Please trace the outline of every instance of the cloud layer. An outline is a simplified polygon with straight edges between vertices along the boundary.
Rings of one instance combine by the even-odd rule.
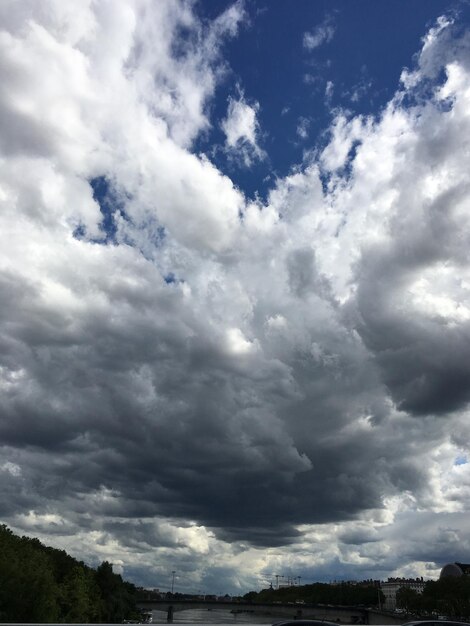
[[[185,588],[222,584],[230,591],[249,588],[281,567],[305,578],[383,576],[390,573],[435,574],[442,560],[459,557],[469,546],[464,524],[469,500],[468,440],[470,304],[469,188],[470,86],[469,39],[443,17],[428,34],[413,68],[404,72],[395,96],[377,118],[355,117],[337,110],[326,145],[275,185],[264,203],[247,198],[207,157],[193,152],[194,141],[211,126],[209,103],[226,69],[221,48],[247,17],[238,3],[210,23],[200,21],[189,3],[119,0],[95,2],[34,1],[0,7],[0,206],[0,373],[1,506],[3,521],[92,561],[108,557],[138,582],[163,587],[169,571],[177,569]],[[228,145],[259,159],[257,111],[242,98],[231,102],[224,126]]]

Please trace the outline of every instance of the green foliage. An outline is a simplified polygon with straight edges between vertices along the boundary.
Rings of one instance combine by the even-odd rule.
[[[397,591],[397,606],[406,610],[408,613],[420,616],[444,615],[450,618],[463,619],[467,620],[470,616],[470,577],[466,576],[460,577],[448,577],[435,581],[427,581],[422,594],[407,588],[402,588]]]
[[[76,560],[64,551],[44,546],[36,539],[15,536],[5,525],[0,525],[0,622],[75,623],[119,623],[126,619],[134,619],[137,615],[135,600],[136,588],[131,584],[123,581],[120,575],[114,574],[110,563],[104,562],[95,570]]]
[[[246,601],[268,603],[279,602],[286,603],[300,601],[313,604],[325,604],[355,606],[377,606],[380,594],[382,603],[384,599],[382,592],[376,587],[372,585],[365,586],[342,583],[335,585],[323,583],[314,583],[309,585],[285,587],[278,589],[265,589],[259,592],[250,592],[243,597]]]
[[[463,576],[461,577],[447,577],[434,581],[428,581],[423,592],[420,605],[418,605],[418,610],[422,613],[435,613],[455,618],[464,618],[466,619],[470,617],[470,576]]]
[[[90,587],[92,583],[92,578],[83,567],[76,565],[69,572],[65,577],[60,587],[61,605],[61,612],[64,622],[73,623],[87,623],[91,621],[92,607],[92,599],[90,591]],[[94,600],[99,602],[99,598],[95,596]]]
[[[422,599],[421,594],[414,590],[406,587],[401,587],[396,594],[396,599],[397,607],[404,609],[408,613],[415,613],[422,604]]]
[[[96,581],[101,593],[103,601],[103,621],[109,623],[119,623],[134,610],[135,606],[134,594],[136,589],[128,583],[123,582],[121,576],[113,573],[111,564],[105,561],[98,567],[96,574]]]

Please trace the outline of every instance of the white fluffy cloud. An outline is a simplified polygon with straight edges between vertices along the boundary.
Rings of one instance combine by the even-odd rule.
[[[226,137],[225,148],[230,156],[237,161],[242,163],[245,167],[250,167],[253,162],[266,157],[266,153],[260,148],[259,144],[260,127],[257,118],[257,114],[259,110],[259,104],[256,102],[251,105],[246,102],[243,93],[239,93],[239,99],[229,98],[227,117],[221,122],[221,127]]]
[[[210,585],[216,574],[228,590],[246,589],[281,565],[304,577],[385,576],[393,572],[436,573],[440,558],[451,556],[467,541],[463,520],[469,509],[468,443],[470,278],[469,237],[470,48],[467,36],[454,39],[450,22],[441,20],[428,36],[414,69],[403,75],[400,89],[377,120],[338,113],[331,127],[329,142],[315,158],[275,184],[266,203],[249,201],[208,159],[191,151],[193,140],[210,125],[206,105],[224,68],[220,50],[224,37],[234,36],[244,13],[238,3],[209,25],[200,23],[189,3],[128,0],[77,3],[42,1],[2,4],[0,43],[0,388],[2,520],[92,562],[107,557],[138,582],[163,585],[167,571],[176,568],[186,589]],[[229,149],[239,150],[246,164],[260,157],[257,105],[233,99],[223,126]],[[428,93],[443,61],[446,78]],[[189,33],[184,46],[177,35],[183,28]],[[104,198],[93,192],[99,180]]]

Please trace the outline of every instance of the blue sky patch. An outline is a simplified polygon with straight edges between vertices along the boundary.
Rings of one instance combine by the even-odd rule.
[[[103,217],[100,226],[101,229],[104,233],[104,238],[106,243],[115,241],[117,228],[115,218],[115,214],[120,208],[116,195],[112,190],[110,183],[105,176],[102,176],[91,179],[89,182],[93,192],[93,198],[98,204]]]
[[[405,0],[378,2],[374,0],[358,0],[354,2],[297,0],[293,3],[277,0],[261,3],[248,0],[244,5],[248,17],[238,36],[225,45],[224,54],[229,70],[218,89],[210,110],[212,128],[197,138],[194,148],[196,152],[204,152],[248,195],[265,197],[277,177],[283,177],[291,171],[292,166],[303,162],[305,151],[326,143],[325,131],[338,111],[345,110],[354,115],[378,116],[398,88],[402,70],[411,65],[422,44],[421,40],[440,15],[457,13],[459,21],[469,21],[469,8],[465,4],[438,0],[410,3]],[[260,147],[268,153],[266,158],[252,161],[251,167],[245,167],[222,151],[225,138],[221,125],[226,116],[230,99],[237,97],[241,86],[248,103],[259,103]],[[205,0],[196,4],[197,12],[207,20],[213,19],[232,4],[227,0]]]

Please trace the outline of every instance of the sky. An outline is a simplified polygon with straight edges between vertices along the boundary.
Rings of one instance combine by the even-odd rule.
[[[268,586],[279,575],[301,577],[302,582],[417,576],[436,578],[445,562],[470,561],[470,244],[470,11],[467,3],[430,0],[233,1],[212,0],[2,0],[0,10],[0,520],[18,533],[34,536],[94,566],[107,559],[128,581],[168,591],[175,571],[175,591],[238,594]]]

